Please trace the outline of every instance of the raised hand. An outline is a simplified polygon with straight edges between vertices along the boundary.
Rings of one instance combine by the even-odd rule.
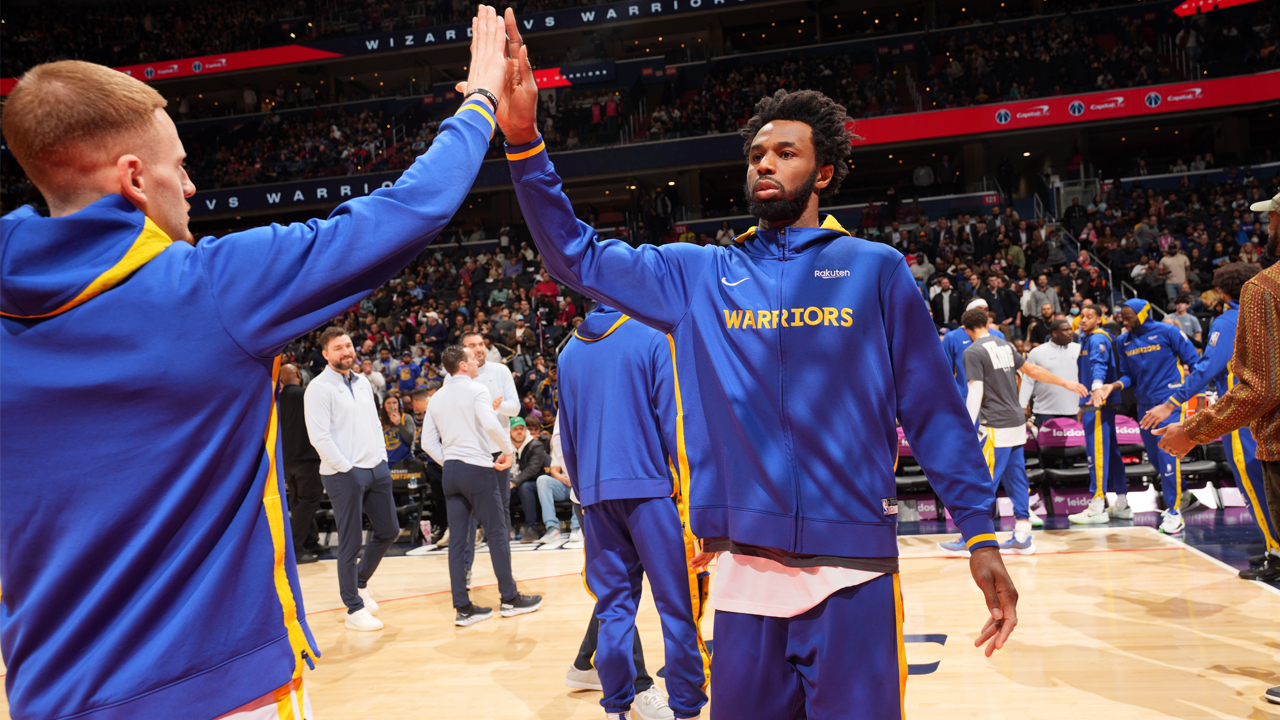
[[[520,35],[514,12],[511,8],[507,8],[504,17],[508,61],[506,94],[507,100],[499,110],[496,119],[509,145],[522,145],[533,141],[538,135],[536,115],[538,92],[532,69],[528,59],[528,51]]]
[[[1005,568],[998,549],[993,547],[984,547],[973,552],[970,559],[971,574],[983,593],[990,615],[975,642],[975,647],[982,647],[986,642],[985,655],[989,658],[995,650],[1002,648],[1017,625],[1016,609],[1018,594]]]
[[[472,89],[484,89],[493,94],[499,101],[499,107],[504,106],[502,102],[507,85],[506,79],[507,71],[505,29],[503,21],[492,7],[485,5],[480,5],[472,22],[471,57],[467,80],[456,85],[457,91],[464,94]]]

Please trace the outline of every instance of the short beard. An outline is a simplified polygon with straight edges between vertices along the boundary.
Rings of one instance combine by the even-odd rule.
[[[782,197],[764,201],[755,201],[750,185],[743,183],[749,214],[772,226],[793,224],[805,211],[815,188],[818,173],[816,167],[811,175],[798,189],[796,193],[788,194],[785,187],[780,187]]]

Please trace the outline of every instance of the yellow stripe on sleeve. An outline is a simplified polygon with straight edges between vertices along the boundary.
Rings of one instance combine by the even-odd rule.
[[[545,147],[545,141],[541,141],[534,148],[518,153],[507,153],[506,157],[510,161],[516,161],[526,159],[544,151]]]
[[[481,114],[489,123],[491,127],[491,136],[496,127],[496,122],[493,117],[483,105],[478,102],[472,101],[462,105],[455,115],[461,114],[465,110],[472,110]]]
[[[971,548],[978,543],[988,541],[996,542],[996,536],[992,533],[988,533],[986,534],[977,535],[969,539],[966,543],[966,548]]]

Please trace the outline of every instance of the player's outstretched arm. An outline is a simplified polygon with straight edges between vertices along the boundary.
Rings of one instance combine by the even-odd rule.
[[[648,244],[637,249],[617,240],[600,241],[594,229],[577,219],[536,127],[537,89],[513,13],[507,19],[509,50],[516,47],[506,111],[500,112],[498,119],[507,141],[506,150],[516,193],[528,228],[551,275],[581,293],[605,303],[664,332],[669,332],[684,316],[690,306],[690,288],[713,260],[713,249],[681,244],[659,248]]]
[[[970,559],[970,571],[976,583],[983,593],[990,615],[975,642],[975,647],[981,647],[986,643],[985,655],[989,657],[994,651],[1002,648],[1017,624],[1016,608],[1018,593],[1004,565],[997,547],[985,547],[972,552]]]
[[[326,219],[288,225],[273,225],[200,241],[195,253],[208,277],[221,323],[245,350],[265,358],[277,353],[284,345],[342,312],[402,269],[445,228],[463,202],[476,177],[494,131],[493,109],[488,100],[475,94],[465,102],[454,117],[445,120],[429,151],[418,158],[393,186],[343,203]],[[501,104],[506,72],[504,24],[491,7],[482,6],[473,22],[472,61],[469,79],[475,86],[489,86]],[[353,176],[350,185],[360,187],[361,179]]]

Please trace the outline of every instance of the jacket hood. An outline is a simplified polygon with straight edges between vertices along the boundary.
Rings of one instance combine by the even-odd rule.
[[[42,217],[29,205],[4,216],[0,226],[0,315],[28,319],[51,317],[82,304],[120,284],[134,272],[171,245],[173,241],[139,210],[120,195],[111,194],[71,215],[55,218]]]
[[[762,229],[758,226],[735,238],[735,242],[741,243],[749,255],[765,257],[781,257],[802,253],[814,246],[826,244],[838,236],[852,237],[832,215],[826,215],[818,228],[799,228],[795,227]]]
[[[623,323],[630,318],[619,311],[602,303],[598,303],[595,309],[591,311],[575,331],[575,336],[589,342],[602,339]]]
[[[1144,326],[1149,322],[1153,322],[1150,303],[1140,299],[1132,299],[1125,302],[1124,304],[1132,309],[1138,316],[1140,322],[1140,326]]]

